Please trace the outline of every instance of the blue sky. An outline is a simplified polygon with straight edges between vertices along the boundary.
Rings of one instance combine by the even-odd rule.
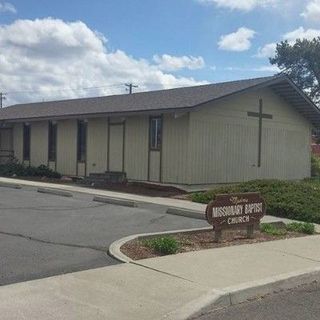
[[[65,1],[53,0],[11,0],[7,2],[0,1],[0,46],[5,49],[0,52],[0,68],[3,62],[3,70],[8,70],[0,79],[1,90],[8,92],[9,101],[18,101],[101,94],[123,93],[124,88],[120,85],[126,81],[138,83],[140,90],[146,90],[264,76],[275,73],[276,69],[269,66],[268,57],[273,54],[275,43],[283,39],[293,41],[297,37],[311,37],[320,35],[320,0],[119,0],[71,0]],[[81,88],[100,87],[105,88],[80,91]],[[69,89],[63,92],[59,89]]]

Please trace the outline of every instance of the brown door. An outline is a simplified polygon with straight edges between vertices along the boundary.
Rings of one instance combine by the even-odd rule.
[[[124,123],[113,123],[108,125],[110,126],[109,130],[109,166],[108,171],[117,172],[123,172],[124,168]]]

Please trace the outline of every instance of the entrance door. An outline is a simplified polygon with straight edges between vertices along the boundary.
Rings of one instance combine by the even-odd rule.
[[[154,117],[150,117],[149,128],[149,163],[148,180],[154,182],[161,182],[161,166],[162,132],[162,126],[163,118],[161,115]]]
[[[109,160],[108,171],[119,172],[123,172],[124,170],[124,124],[123,122],[121,123],[109,123],[109,151],[108,149],[109,155]]]

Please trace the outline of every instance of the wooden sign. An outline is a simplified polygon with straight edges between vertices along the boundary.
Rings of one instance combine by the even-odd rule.
[[[227,194],[217,195],[216,199],[209,203],[206,209],[206,218],[209,224],[210,224],[214,227],[216,240],[217,242],[221,237],[221,231],[228,228],[247,227],[247,231],[248,237],[252,237],[253,235],[254,226],[259,224],[261,219],[265,214],[266,208],[264,199],[261,197],[260,193],[244,193],[240,194]]]

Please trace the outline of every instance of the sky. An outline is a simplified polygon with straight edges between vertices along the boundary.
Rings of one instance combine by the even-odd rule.
[[[138,86],[134,92],[212,83],[272,75],[278,72],[277,68],[269,64],[269,57],[274,56],[276,44],[284,39],[292,43],[298,38],[311,38],[320,36],[320,0],[93,0],[89,1],[85,0],[16,0],[4,1],[0,0],[0,92],[6,93],[5,106],[19,103],[126,93],[125,83],[132,83]]]

